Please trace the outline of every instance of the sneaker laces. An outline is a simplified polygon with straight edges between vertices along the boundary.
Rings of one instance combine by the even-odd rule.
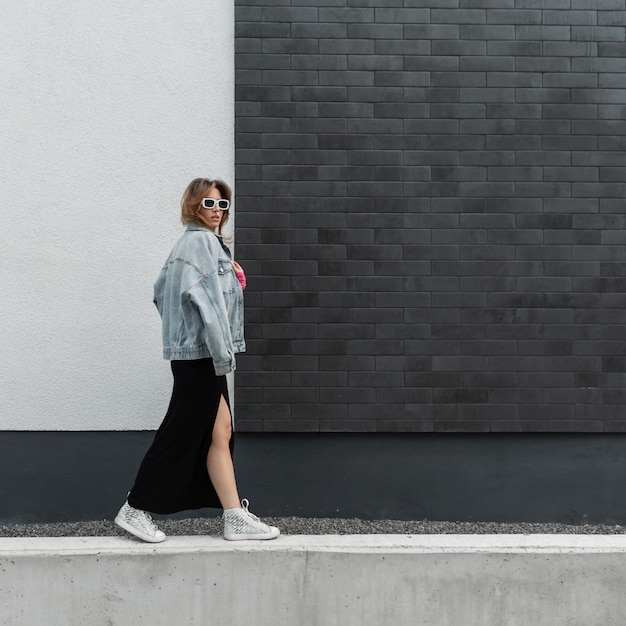
[[[153,531],[157,531],[158,529],[157,525],[153,520],[150,514],[144,511],[137,509],[133,509],[132,514],[133,516],[141,521],[143,520],[146,523],[147,527]]]
[[[241,500],[242,508],[245,514],[252,519],[257,522],[261,522],[259,518],[254,514],[249,511],[249,501],[245,498]]]

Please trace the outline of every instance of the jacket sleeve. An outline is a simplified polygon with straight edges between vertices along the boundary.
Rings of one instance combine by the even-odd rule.
[[[154,284],[153,302],[157,309],[160,316],[162,317],[163,305],[163,297],[166,272],[164,267],[159,274]]]
[[[216,375],[223,375],[235,370],[236,365],[234,353],[232,347],[233,343],[228,322],[228,317],[216,266],[215,270],[191,287],[189,291],[189,297],[200,313],[206,332],[208,348],[212,358]]]

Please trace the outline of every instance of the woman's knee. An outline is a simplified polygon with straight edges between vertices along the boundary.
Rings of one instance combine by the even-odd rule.
[[[213,431],[213,441],[217,443],[225,444],[229,443],[232,436],[232,427],[229,422],[225,423],[220,423],[216,422]]]
[[[227,445],[229,443],[232,436],[232,427],[230,414],[226,402],[222,399],[219,406],[213,430],[213,441],[219,444],[223,444]]]

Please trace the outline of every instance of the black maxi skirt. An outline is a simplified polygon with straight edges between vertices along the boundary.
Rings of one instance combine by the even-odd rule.
[[[133,487],[128,497],[129,506],[154,513],[165,514],[204,507],[221,508],[221,504],[208,475],[206,461],[221,395],[229,403],[226,376],[216,376],[211,358],[193,360],[175,360],[170,362],[174,379],[172,395],[168,410],[141,464]],[[230,448],[232,456],[234,441],[231,437]]]

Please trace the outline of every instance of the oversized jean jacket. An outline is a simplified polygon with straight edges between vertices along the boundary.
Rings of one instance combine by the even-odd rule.
[[[221,238],[208,228],[192,223],[173,248],[154,285],[154,302],[162,318],[163,357],[170,360],[191,360],[212,357],[216,375],[223,375],[235,369],[235,353],[246,351],[243,330],[243,291],[231,264],[231,254]]]

